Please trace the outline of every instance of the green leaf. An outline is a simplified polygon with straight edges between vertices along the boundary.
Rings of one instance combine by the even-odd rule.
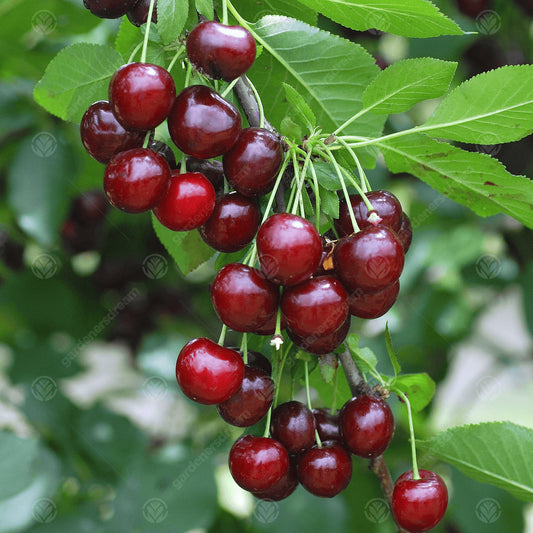
[[[304,122],[311,132],[316,127],[316,117],[304,99],[293,87],[286,83],[283,83],[286,97],[288,102],[299,116]]]
[[[115,41],[115,50],[120,53],[126,62],[135,48],[143,40],[143,36],[141,28],[131,24],[126,16],[122,21],[117,35]]]
[[[453,465],[470,477],[480,482],[494,485],[509,492],[517,498],[526,501],[533,501],[533,429],[528,428],[508,422],[490,422],[474,425],[469,425],[452,428],[435,436],[430,440],[418,442],[418,446],[429,454]]]
[[[195,0],[196,9],[201,15],[205,16],[208,20],[213,20],[214,16],[213,0]]]
[[[158,19],[157,26],[159,34],[164,44],[169,44],[178,40],[187,20],[189,12],[189,4],[188,0],[158,0],[157,7],[157,15]]]
[[[319,366],[320,372],[323,378],[326,383],[332,383],[335,378],[338,367],[338,362],[336,356],[332,354],[328,354],[319,357]]]
[[[533,132],[533,65],[519,65],[517,66],[507,66],[483,73],[468,80],[455,89],[443,100],[429,119],[420,129],[435,136],[462,142],[490,145],[500,143],[516,141]]]
[[[320,186],[329,191],[334,192],[342,188],[340,180],[332,164],[321,160],[316,160],[318,161],[313,162],[318,181]],[[307,173],[310,179],[313,178],[309,170]]]
[[[366,89],[363,95],[363,102],[366,108],[371,108],[373,113],[382,114],[398,113],[406,111],[420,101],[439,97],[446,92],[456,71],[457,63],[430,58],[419,58],[417,59],[405,59],[390,66],[379,74]]]
[[[366,347],[362,348],[358,346],[359,338],[357,334],[351,334],[347,336],[346,341],[345,341],[354,360],[360,371],[366,374],[376,370],[377,368],[378,361],[376,356],[370,348]]]
[[[164,226],[152,214],[152,220],[154,229],[157,236],[167,251],[175,261],[180,269],[185,274],[190,273],[214,255],[215,251],[206,244],[201,238],[197,231],[185,232],[176,232],[169,229]]]
[[[335,394],[335,383],[326,383],[319,369],[318,368],[310,374],[310,386],[317,391],[318,394],[324,405],[331,407],[335,395],[335,405],[336,409],[340,409],[352,396],[347,380],[343,376],[339,376],[337,380],[337,393]]]
[[[405,374],[397,376],[388,387],[393,391],[398,390],[407,395],[413,411],[418,412],[425,408],[431,401],[435,392],[435,383],[427,373],[420,373],[416,374]]]
[[[84,111],[95,101],[107,98],[109,80],[113,74],[123,63],[123,59],[119,53],[109,46],[81,43],[77,43],[61,50],[48,66],[43,77],[36,85],[34,91],[34,97],[37,102],[48,111],[62,119],[77,122],[81,121]]]
[[[232,3],[243,18],[251,22],[256,22],[261,18],[268,15],[280,15],[294,18],[311,25],[317,25],[317,14],[315,10],[306,7],[291,0],[234,0]]]
[[[436,6],[425,0],[407,0],[391,2],[390,0],[372,0],[368,1],[350,0],[298,0],[303,4],[312,8],[338,23],[355,30],[364,31],[370,29],[378,29],[386,32],[409,37],[430,37],[444,35],[459,35],[463,33],[457,24],[440,12]]]
[[[416,176],[441,193],[453,200],[473,210],[476,214],[485,217],[501,213],[505,213],[529,227],[533,227],[533,182],[527,178],[511,175],[499,161],[483,153],[468,152],[436,140],[425,138],[421,135],[411,135],[403,138],[388,139],[379,143],[389,169],[394,173],[406,172]]]
[[[339,219],[339,208],[340,202],[337,194],[324,188],[319,186],[320,193],[321,207],[321,211],[330,217],[334,219]]]
[[[384,335],[385,337],[386,346],[389,357],[394,370],[395,378],[401,371],[401,366],[399,363],[393,347],[392,342],[391,336],[388,328],[388,324],[387,322]]]

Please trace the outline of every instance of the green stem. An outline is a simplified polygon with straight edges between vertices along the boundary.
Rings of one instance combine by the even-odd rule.
[[[183,155],[180,164],[180,174],[185,174],[186,172],[186,157],[184,153]]]
[[[131,54],[128,60],[128,63],[130,63],[134,60],[133,59],[143,44],[142,40],[134,49]]]
[[[233,88],[238,82],[240,78],[236,78],[238,79],[233,80],[224,90],[221,94],[221,95],[224,99],[226,96]]]
[[[360,163],[359,159],[351,147],[342,138],[338,140],[347,150],[356,164],[360,175],[360,180],[363,191],[365,194],[368,190],[372,190],[368,179],[365,172]],[[372,206],[369,207],[368,201],[364,195],[363,198],[367,204],[367,208],[372,209]]]
[[[186,73],[185,81],[184,86],[185,88],[189,86],[190,82],[191,75],[192,71],[192,65],[189,63],[188,62]]]
[[[305,384],[306,390],[307,406],[310,412],[311,410],[312,412],[312,405],[310,395],[309,376],[308,365],[308,361],[304,361],[305,367]],[[317,430],[315,428],[315,437],[318,447],[322,447],[322,443]]]
[[[271,406],[268,411],[266,419],[266,423],[264,432],[263,437],[268,438],[270,433],[270,429],[272,410],[272,406]]]
[[[145,33],[142,53],[141,58],[141,63],[145,63],[146,61],[147,50],[150,31],[151,23],[155,1],[156,0],[150,0],[150,4],[148,14]]]
[[[317,230],[319,230],[320,224],[320,210],[321,206],[320,193],[317,175],[312,161],[310,161],[309,167],[311,172],[312,178],[315,188],[315,216],[316,220],[315,223]]]
[[[295,151],[292,151],[292,156],[294,172],[294,176],[293,180],[296,185],[296,194],[292,208],[289,212],[296,215],[298,210],[299,206],[301,210],[301,216],[305,219],[305,212],[303,206],[303,199],[301,189],[303,182],[300,177],[300,172],[298,160],[297,156]]]
[[[412,412],[409,400],[407,396],[403,392],[399,391],[395,391],[398,395],[404,402],[406,406],[407,410],[409,426],[411,449],[412,454],[413,474],[413,479],[416,480],[420,479],[417,460],[415,438],[413,421],[412,416]]]
[[[440,128],[442,128],[442,124],[437,125],[419,126],[380,137],[372,139],[356,136],[343,136],[342,138],[346,141],[353,141],[351,140],[360,141],[348,145],[354,148],[376,144],[389,139],[397,138],[417,133],[420,133]],[[342,145],[336,147],[332,146],[329,148],[338,149],[342,148]]]
[[[224,324],[221,330],[221,331],[218,342],[219,345],[222,346],[224,345],[224,342],[227,330],[227,326]]]
[[[222,0],[222,24],[227,25],[228,23],[228,13],[227,0]]]
[[[182,45],[177,51],[175,55],[171,61],[167,70],[170,72],[173,67],[178,59],[180,58],[182,54],[185,49],[185,46]]]
[[[333,135],[337,135],[344,129],[349,125],[359,118],[364,115],[375,107],[382,102],[377,102],[371,106],[363,109],[357,113],[340,126],[333,132]]]
[[[240,349],[243,355],[243,358],[244,364],[248,364],[248,357],[247,338],[247,333],[244,333],[243,335]]]
[[[274,409],[277,405],[277,404],[281,382],[282,373],[288,355],[292,347],[292,343],[290,343],[280,357],[277,375],[275,385],[275,390],[273,404]]]

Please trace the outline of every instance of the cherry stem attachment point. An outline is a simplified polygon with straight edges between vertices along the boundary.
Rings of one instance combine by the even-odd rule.
[[[412,413],[410,403],[408,398],[403,392],[399,391],[395,391],[405,404],[407,409],[409,427],[411,448],[412,453],[413,475],[413,479],[416,480],[420,479],[417,460],[416,450],[416,446]]]
[[[219,345],[222,346],[224,345],[224,342],[227,330],[227,326],[224,324],[221,330],[221,331],[218,342]]]
[[[155,4],[155,0],[150,0],[150,3],[146,25],[144,40],[142,53],[141,58],[141,63],[145,63],[146,61],[148,43],[150,31],[151,21]]]

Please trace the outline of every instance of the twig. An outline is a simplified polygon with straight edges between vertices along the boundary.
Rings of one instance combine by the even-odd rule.
[[[235,94],[239,102],[243,109],[249,123],[253,127],[260,127],[260,114],[259,107],[254,94],[247,77],[243,74],[235,86],[234,89]],[[272,132],[281,137],[277,131],[265,117],[264,124],[264,128]]]

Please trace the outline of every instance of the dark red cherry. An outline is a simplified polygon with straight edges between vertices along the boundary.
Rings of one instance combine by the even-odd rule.
[[[392,307],[396,300],[399,293],[400,285],[398,280],[396,282],[377,292],[366,292],[361,289],[357,289],[349,295],[350,314],[359,318],[374,319],[382,316]]]
[[[186,158],[186,166],[189,171],[200,172],[209,179],[215,188],[216,191],[223,191],[224,185],[224,176],[222,162],[217,160],[210,161],[202,159],[197,159],[190,156]]]
[[[134,6],[136,0],[83,0],[83,5],[98,17],[110,19],[118,18],[124,15],[130,9]]]
[[[406,255],[411,245],[412,239],[412,228],[410,220],[407,214],[403,213],[401,220],[401,224],[400,228],[397,232],[397,237]]]
[[[153,209],[153,213],[160,222],[169,229],[176,231],[188,231],[199,227],[206,222],[213,212],[216,197],[214,189],[210,181],[201,174],[191,172],[183,174],[176,170],[171,173],[170,184],[166,193],[161,200]]]
[[[127,16],[130,22],[135,25],[139,27],[147,22],[148,18],[150,4],[150,0],[137,0],[137,3],[127,12]],[[154,5],[151,22],[157,23],[157,0],[155,0]]]
[[[224,172],[228,181],[235,190],[246,196],[264,195],[273,189],[283,158],[283,151],[280,140],[276,135],[266,129],[250,127],[243,130],[232,148],[224,154],[223,159]]]
[[[203,74],[213,79],[221,79],[229,82],[243,75],[252,65],[256,56],[256,45],[253,37],[248,30],[240,26],[227,26],[215,21],[206,21],[195,26],[187,38],[186,47],[188,57],[192,65]]]
[[[271,433],[272,437],[281,442],[289,454],[298,454],[312,447],[315,443],[315,420],[312,413],[303,403],[296,401],[290,401],[279,405],[272,413],[271,424]]]
[[[472,18],[476,18],[479,14],[491,8],[491,4],[490,0],[456,0],[457,5],[460,11],[464,14]]]
[[[171,109],[176,96],[176,90],[173,78],[167,70],[156,65],[145,63],[131,63],[122,66],[114,74],[109,83],[109,100],[113,112],[118,121],[126,128],[146,131],[154,128],[165,120]]]
[[[261,225],[257,235],[257,249],[261,269],[267,278],[276,283],[286,286],[296,285],[310,278],[316,270],[320,262],[322,254],[322,243],[320,235],[314,226],[308,221],[296,215],[285,213],[279,213],[271,216]]]
[[[402,212],[401,204],[393,194],[384,190],[377,190],[365,194],[372,205],[376,214],[382,219],[378,224],[388,227],[394,231],[398,231],[400,228]],[[370,213],[361,195],[351,195],[350,198],[356,220],[360,229],[375,226],[368,218]],[[335,221],[335,226],[340,238],[354,232],[348,209],[346,200],[344,199],[340,202],[339,215],[339,219]]]
[[[181,151],[196,158],[205,159],[220,156],[229,150],[235,143],[241,131],[241,117],[235,106],[223,98],[213,90],[205,86],[199,85],[194,85],[186,88],[178,94],[168,117],[168,126],[170,135],[173,141]]]
[[[331,498],[338,494],[348,486],[352,475],[352,463],[350,455],[339,443],[333,442],[325,442],[321,447],[315,446],[303,454],[298,461],[297,470],[298,479],[304,488],[311,493],[317,496]]]
[[[345,339],[350,329],[351,317],[349,314],[348,317],[340,328],[334,332],[328,335],[319,337],[313,335],[305,337],[300,337],[288,328],[287,329],[287,333],[290,339],[300,348],[310,353],[320,355],[330,353],[340,346]]]
[[[236,351],[223,347],[206,338],[197,338],[186,344],[181,350],[176,363],[176,376],[178,384],[185,395],[198,403],[210,405],[224,402],[240,389],[244,376],[244,364],[242,359]]]
[[[339,426],[343,442],[346,448],[354,454],[366,458],[372,458],[381,455],[387,448],[392,438],[394,430],[394,419],[391,411],[386,402],[378,398],[367,395],[361,395],[348,401],[341,410],[339,417]]]
[[[163,156],[169,165],[171,170],[175,170],[177,167],[175,155],[171,147],[161,141],[153,140],[149,142],[147,147],[158,153]]]
[[[269,377],[272,372],[272,366],[268,358],[259,352],[248,350],[247,352],[248,362],[247,364],[258,369],[264,371]],[[242,356],[242,352],[240,352]]]
[[[319,408],[321,409],[313,409],[312,412],[315,419],[317,430],[321,441],[341,441],[339,429],[339,414],[333,414],[327,409]]]
[[[320,337],[328,335],[334,332],[342,326],[348,315],[348,295],[340,282],[332,276],[327,275],[313,278],[293,287],[285,288],[281,300],[281,309],[289,328],[297,335],[301,337]]]
[[[222,322],[232,329],[241,332],[251,332],[262,326],[277,312],[279,300],[279,288],[267,280],[259,270],[239,263],[231,263],[222,268],[215,277],[211,289],[211,297],[214,308]]]
[[[253,495],[259,499],[270,501],[281,501],[291,495],[297,487],[299,483],[298,484],[296,461],[290,460],[289,468],[284,476],[275,484],[271,488],[261,492],[254,492]]]
[[[170,178],[170,169],[165,159],[157,153],[151,150],[143,148],[136,148],[115,155],[107,165],[104,176],[104,190],[110,203],[117,208],[130,213],[139,213],[153,208],[160,200],[167,190]]]
[[[261,213],[257,201],[243,196],[236,192],[231,192],[217,199],[212,215],[199,230],[200,234],[205,242],[214,249],[222,252],[229,253],[240,250],[250,243],[258,230],[261,219]]]
[[[422,533],[433,529],[443,518],[447,508],[448,500],[448,494],[446,485],[440,476],[432,471],[424,470],[419,470],[421,479],[414,480],[412,471],[406,472],[398,478],[395,484],[392,497],[392,511],[397,524],[411,533]]]
[[[236,483],[242,488],[251,492],[262,492],[271,488],[285,476],[289,468],[289,456],[284,447],[274,439],[249,435],[245,435],[237,440],[233,445],[229,454],[229,468]]]
[[[381,290],[399,279],[404,265],[404,253],[402,247],[393,231],[384,226],[367,227],[356,234],[344,238],[335,246],[334,253],[335,273],[350,292],[360,288],[369,292]]]
[[[102,222],[105,217],[109,207],[109,205],[104,194],[99,190],[94,190],[90,191],[87,191],[76,197],[72,204],[70,212],[71,216],[77,223],[88,226],[94,227],[94,225]]]

